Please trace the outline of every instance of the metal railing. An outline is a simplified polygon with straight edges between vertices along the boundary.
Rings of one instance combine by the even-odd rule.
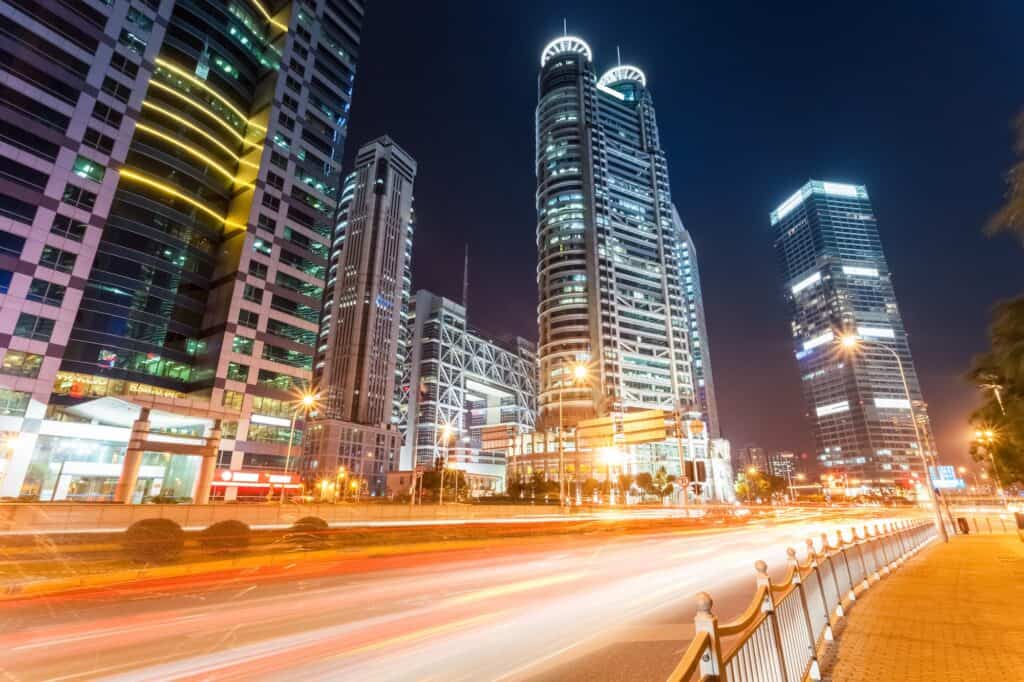
[[[713,600],[705,591],[697,595],[696,633],[679,664],[669,677],[669,682],[796,682],[822,679],[817,654],[825,643],[833,639],[833,628],[859,596],[936,537],[936,527],[931,521],[914,520],[850,529],[847,535],[837,529],[832,545],[827,535],[821,534],[819,551],[811,538],[806,540],[807,555],[801,563],[794,548],[787,549],[788,563],[787,576],[779,583],[773,583],[762,560],[755,563],[757,590],[746,611],[734,621],[721,625],[712,611]]]

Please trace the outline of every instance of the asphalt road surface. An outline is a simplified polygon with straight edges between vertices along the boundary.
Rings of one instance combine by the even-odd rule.
[[[753,561],[764,558],[778,576],[784,571],[786,546],[798,547],[802,558],[805,538],[868,522],[864,511],[792,511],[779,518],[733,529],[536,537],[524,542],[497,539],[483,547],[322,563],[297,561],[276,573],[176,579],[0,605],[0,679],[9,680],[373,680],[661,680],[674,668],[692,633],[693,595],[706,590],[715,598],[714,612],[724,621],[743,610],[754,591]],[[877,516],[871,522],[893,519]]]

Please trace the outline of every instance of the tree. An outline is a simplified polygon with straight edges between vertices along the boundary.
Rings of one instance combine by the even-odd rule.
[[[650,473],[642,472],[636,476],[636,485],[646,492],[651,493],[655,493],[654,480]]]
[[[991,235],[1003,232],[1010,232],[1017,235],[1024,243],[1024,112],[1016,120],[1017,138],[1015,146],[1019,158],[1016,164],[1011,168],[1006,177],[1007,191],[1004,205],[998,211],[990,220],[986,228],[986,232]]]
[[[1003,483],[1024,482],[1024,296],[998,303],[994,310],[992,322],[989,329],[990,350],[975,358],[967,378],[982,391],[984,402],[970,417],[971,426],[978,431],[991,431],[993,436],[990,442],[975,441],[971,447],[972,458],[990,466],[993,459],[996,465],[992,475]]]
[[[455,501],[456,479],[458,483],[458,500],[464,500],[469,498],[469,488],[465,474],[461,470],[447,469],[444,474],[444,497],[446,501]],[[423,473],[422,486],[434,499],[438,499],[441,478],[440,471],[434,470],[428,470]]]

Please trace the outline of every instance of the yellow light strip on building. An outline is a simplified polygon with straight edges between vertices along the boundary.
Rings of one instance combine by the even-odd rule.
[[[142,123],[136,123],[136,129],[145,132],[181,149],[187,153],[201,160],[220,173],[227,179],[233,182],[237,181],[235,174],[224,167],[211,157],[174,137]]]
[[[145,108],[150,108],[182,125],[203,137],[223,150],[233,158],[240,163],[255,168],[259,168],[259,165],[240,158],[234,151],[212,135],[193,123],[171,111],[148,101],[143,101],[141,105]],[[256,148],[260,146],[245,140],[241,141]]]
[[[250,4],[256,7],[258,10],[268,22],[286,32],[289,30],[287,26],[276,21],[271,16],[258,0],[250,0]]]
[[[121,168],[120,173],[121,178],[131,180],[147,186],[168,195],[182,200],[217,220],[225,225],[239,229],[245,229],[245,226],[236,223],[227,219],[222,215],[211,209],[199,201],[185,194],[171,186],[145,176],[126,168]]]
[[[207,108],[174,88],[151,78],[150,86],[163,90],[189,104],[205,114],[232,135],[242,142],[258,146],[247,140],[236,130],[233,127]]]
[[[266,128],[250,121],[248,116],[244,114],[227,99],[203,81],[191,74],[187,71],[158,57],[154,62],[159,66],[165,68],[207,92],[223,104],[230,110],[249,125],[266,133]]]

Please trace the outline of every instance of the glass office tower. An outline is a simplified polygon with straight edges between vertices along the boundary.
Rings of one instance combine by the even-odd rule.
[[[32,121],[10,138],[35,149],[34,135],[51,139],[27,175],[44,199],[34,203],[23,189],[6,192],[3,234],[27,237],[30,244],[12,265],[12,286],[0,310],[3,363],[18,370],[0,375],[0,387],[10,393],[8,417],[22,418],[21,435],[8,460],[1,494],[46,494],[59,485],[56,460],[89,460],[73,467],[85,479],[70,488],[107,494],[125,446],[119,431],[96,432],[98,448],[66,448],[61,440],[69,422],[126,429],[142,403],[161,399],[170,414],[175,403],[194,417],[205,409],[220,424],[217,464],[224,471],[248,470],[266,487],[258,472],[281,470],[285,464],[293,392],[310,381],[330,241],[363,12],[362,3],[354,0],[135,0],[131,2],[6,0],[1,4],[16,36],[6,42],[5,86],[19,93],[1,101]],[[203,425],[165,419],[166,426],[194,434]],[[217,476],[215,493],[233,498],[238,488],[222,484],[228,477]],[[27,154],[0,147],[7,164]],[[181,497],[192,495],[188,482],[176,486]],[[40,274],[27,278],[29,262]]]
[[[692,236],[683,224],[677,209],[673,205],[673,220],[679,235],[680,261],[682,268],[682,279],[681,283],[688,306],[689,344],[696,406],[708,427],[710,437],[716,439],[721,437],[716,394],[710,355],[710,343],[704,307],[701,280],[696,249]]]
[[[550,43],[542,54],[536,122],[537,225],[539,308],[539,420],[545,427],[557,423],[561,388],[566,426],[590,417],[643,409],[660,409],[672,414],[695,403],[688,342],[687,304],[683,294],[681,255],[673,214],[666,158],[660,144],[653,102],[642,70],[622,64],[597,77],[589,45],[579,38],[566,36]],[[589,364],[591,379],[583,384],[573,383],[570,367],[579,361]]]
[[[930,426],[884,253],[874,212],[865,186],[811,180],[769,215],[788,300],[791,306],[794,347],[810,418],[814,424],[819,460],[838,485],[850,488],[893,489],[910,487],[923,478],[918,448],[934,455]],[[839,338],[850,335],[860,339],[856,351],[840,347]],[[906,374],[909,401],[900,376],[895,352]]]

